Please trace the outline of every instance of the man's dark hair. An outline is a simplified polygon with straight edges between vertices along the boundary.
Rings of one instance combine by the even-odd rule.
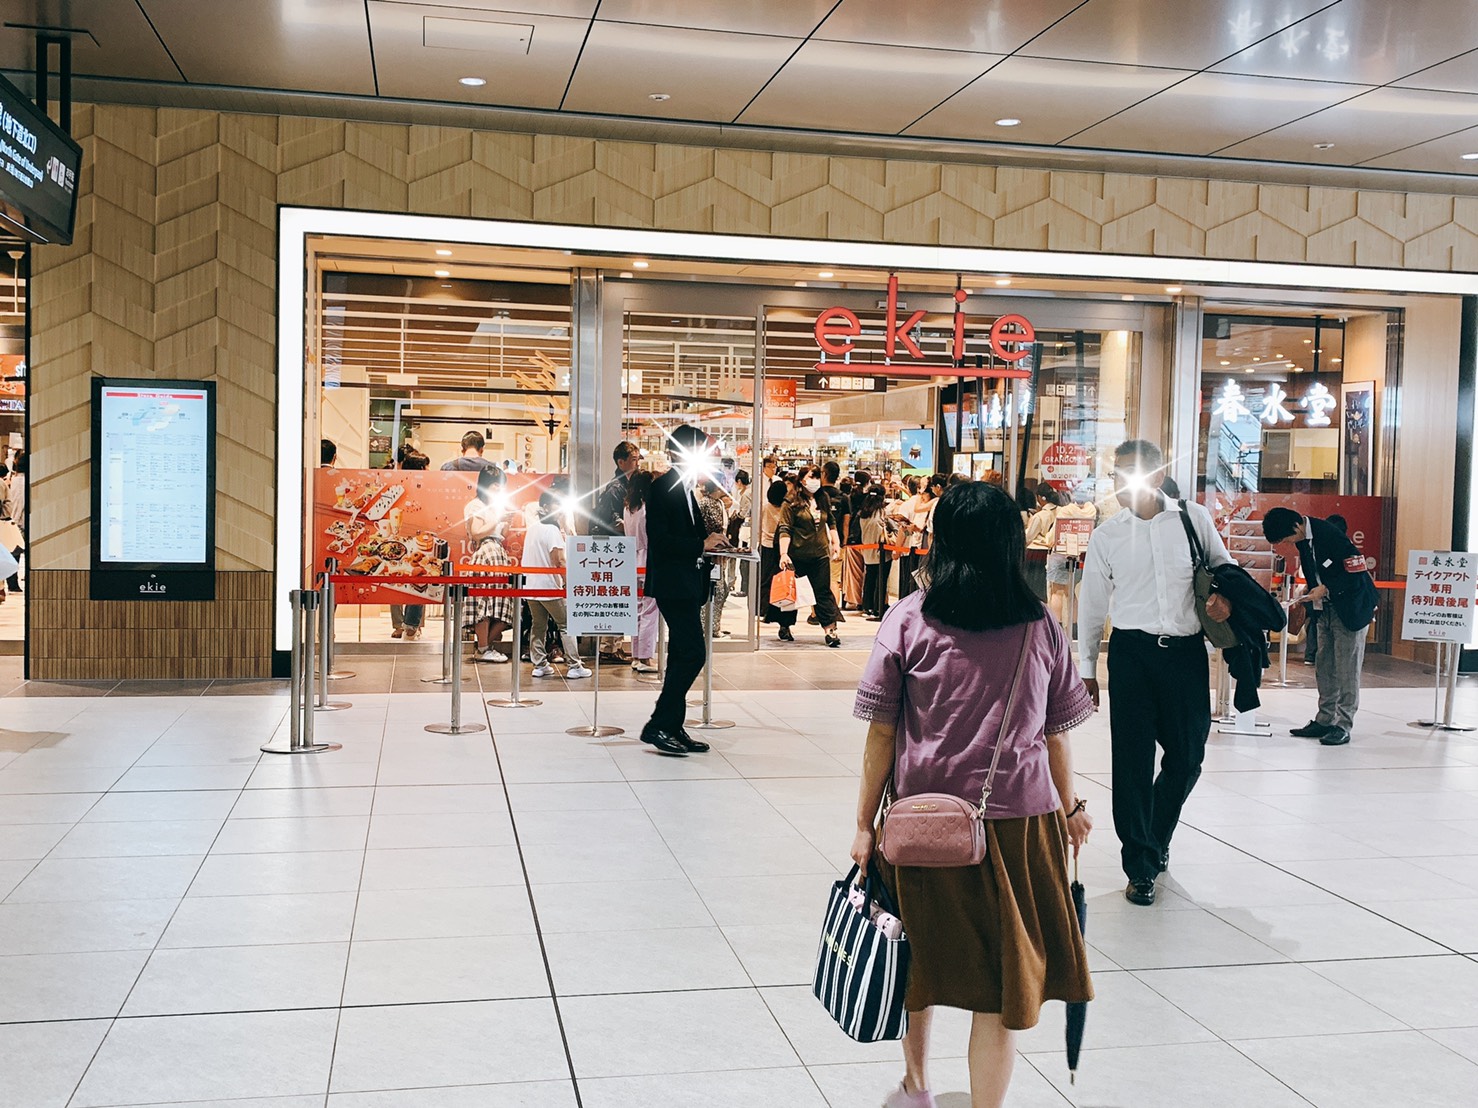
[[[772,454],[764,457],[762,461],[762,469],[767,466],[778,466],[778,458]]]
[[[420,451],[412,447],[407,449],[399,464],[403,470],[425,470],[429,468],[430,458]]]
[[[1143,439],[1136,439],[1123,442],[1115,450],[1115,463],[1132,458],[1137,464],[1137,468],[1145,472],[1161,469],[1165,463],[1162,449],[1154,443]]]
[[[633,455],[639,455],[640,451],[636,444],[629,441],[622,441],[616,445],[613,451],[613,461],[618,463],[626,460]]]
[[[336,458],[337,454],[336,446],[333,441],[323,437],[321,440],[321,465],[326,466],[332,464]]]
[[[1326,522],[1336,527],[1343,534],[1348,535],[1348,521],[1341,515],[1335,514],[1326,517]]]
[[[1288,539],[1300,525],[1303,517],[1290,508],[1280,506],[1268,509],[1262,521],[1262,527],[1265,538],[1271,543],[1280,543]]]
[[[752,481],[751,476],[747,470],[740,468],[735,475],[735,479],[736,483],[740,483],[746,486],[751,485]]]
[[[560,496],[552,490],[547,490],[540,494],[538,502],[538,513],[541,521],[548,522],[561,515],[562,507]]]
[[[925,615],[965,631],[980,631],[1013,626],[1042,618],[1045,609],[1028,584],[1024,575],[1025,533],[1020,513],[1012,499],[996,486],[973,481],[948,488],[934,509],[933,534],[927,564],[928,587],[921,607]]]
[[[855,475],[856,488],[865,490],[872,484],[872,476],[866,471],[858,470]]]
[[[779,507],[784,503],[789,491],[789,486],[785,480],[774,480],[766,491],[767,502],[774,507]]]
[[[821,477],[825,484],[836,484],[840,477],[840,466],[835,460],[824,462],[821,471]]]
[[[710,440],[708,435],[699,428],[692,425],[684,424],[672,430],[668,436],[671,446],[679,450],[696,451],[707,448]]]
[[[461,441],[461,449],[464,453],[469,450],[475,450],[480,453],[485,448],[485,440],[482,434],[476,431],[469,431],[462,436]]]

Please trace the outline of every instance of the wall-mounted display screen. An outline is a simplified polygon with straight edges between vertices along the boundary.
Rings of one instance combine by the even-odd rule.
[[[15,86],[0,76],[0,227],[33,242],[67,244],[72,243],[82,154],[80,147],[45,115]]]
[[[93,379],[93,594],[96,599],[146,598],[199,599],[197,574],[214,579],[214,460],[215,396],[213,382]],[[105,596],[98,596],[104,578],[117,572],[128,576],[114,579]]]

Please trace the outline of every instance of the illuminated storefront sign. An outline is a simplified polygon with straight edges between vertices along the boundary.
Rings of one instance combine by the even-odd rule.
[[[1237,381],[1229,380],[1212,398],[1212,416],[1230,423],[1255,418],[1251,403],[1257,404],[1256,418],[1263,423],[1273,426],[1295,420],[1295,415],[1288,404],[1304,409],[1307,413],[1305,421],[1308,427],[1328,427],[1331,423],[1330,413],[1338,404],[1326,386],[1316,381],[1303,397],[1295,402],[1280,384],[1272,383],[1258,400],[1246,395]]]
[[[899,320],[898,277],[889,275],[883,335],[884,361],[880,366],[849,361],[864,328],[855,311],[839,306],[824,309],[818,316],[812,329],[823,358],[814,367],[817,372],[833,372],[838,367],[826,357],[842,358],[850,372],[885,372],[890,376],[931,377],[946,374],[971,377],[1030,378],[1031,371],[1014,365],[1027,357],[1036,338],[1034,326],[1020,314],[1000,315],[990,326],[986,339],[990,357],[1006,364],[981,364],[967,368],[967,319],[962,306],[969,295],[962,289],[956,289],[950,357],[952,365],[946,367],[895,363],[900,347],[912,361],[925,362],[926,356],[913,336],[927,314],[922,308]]]

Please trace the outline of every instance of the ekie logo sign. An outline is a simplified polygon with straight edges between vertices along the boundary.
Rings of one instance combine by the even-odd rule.
[[[922,308],[899,320],[898,283],[896,275],[889,275],[886,306],[887,314],[883,324],[884,363],[853,362],[850,357],[864,328],[855,312],[839,306],[822,310],[812,329],[823,358],[814,367],[817,372],[837,372],[841,366],[827,357],[840,359],[848,372],[879,374],[896,377],[920,377],[949,376],[1006,378],[1030,378],[1031,370],[1016,365],[1028,356],[1036,338],[1033,325],[1020,314],[1001,315],[992,323],[985,338],[991,359],[977,358],[981,365],[967,366],[967,319],[961,307],[968,296],[963,289],[956,289],[949,366],[928,363],[913,334],[927,314]],[[896,361],[900,347],[910,361]]]

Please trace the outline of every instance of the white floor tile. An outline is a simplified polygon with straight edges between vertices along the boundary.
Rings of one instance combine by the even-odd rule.
[[[356,893],[349,891],[324,893],[298,893],[215,896],[191,896],[181,901],[159,943],[162,948],[269,945],[291,942],[310,943],[340,943],[349,941],[356,907]]]
[[[535,927],[527,887],[519,884],[491,887],[436,888],[429,889],[361,891],[354,917],[353,930],[355,942],[387,939],[424,939],[487,935],[535,934]]]
[[[378,812],[372,818],[369,830],[369,846],[373,849],[504,846],[514,843],[513,824],[506,810],[501,804],[491,811],[390,814]]]
[[[646,930],[661,928],[713,927],[714,920],[691,883],[684,879],[672,880],[617,882],[588,882],[538,885],[534,892],[540,927],[545,934],[580,932]]]
[[[509,846],[476,847],[370,850],[365,853],[364,871],[361,888],[372,891],[491,886],[521,884],[524,879],[516,848]]]
[[[557,991],[561,997],[573,995],[733,988],[750,986],[750,979],[721,931],[715,927],[699,928],[666,928],[655,930],[619,930],[545,935],[545,944]]]
[[[146,960],[149,951],[122,951],[0,956],[0,1023],[84,1020],[116,1016]]]
[[[71,830],[73,825],[68,823],[51,824],[0,824],[0,861],[42,860]]]
[[[127,1017],[334,1007],[340,1002],[348,943],[300,943],[296,944],[162,949],[154,952],[130,995],[122,1013]]]
[[[556,1081],[415,1089],[398,1089],[386,1092],[332,1094],[328,1099],[328,1108],[576,1108],[573,1083],[566,1081]]]
[[[710,1073],[588,1079],[581,1082],[582,1101],[587,1108],[627,1108],[636,1104],[649,1108],[686,1108],[698,1103],[710,1108],[747,1108],[759,1104],[784,1105],[788,1108],[827,1108],[827,1103],[811,1076],[803,1067],[751,1070]]]
[[[390,815],[465,813],[484,813],[507,810],[503,786],[498,784],[445,784],[431,786],[411,785],[391,787],[383,786],[375,790],[374,813],[376,817]]]
[[[230,812],[232,819],[333,817],[338,816],[368,816],[376,799],[376,790],[372,788],[318,788],[306,787],[250,790],[241,795]]]
[[[180,898],[203,863],[199,856],[159,856],[153,857],[68,859],[48,859],[36,864],[33,870],[9,895],[8,902],[77,901]]]
[[[1373,911],[1347,902],[1301,906],[1215,909],[1213,914],[1295,961],[1307,962],[1374,957],[1391,957],[1447,953],[1441,946],[1413,930],[1381,917],[1390,915],[1388,902],[1375,905]],[[1435,902],[1446,905],[1460,902]]]
[[[180,902],[174,898],[158,900],[12,903],[0,904],[0,955],[21,954],[60,954],[98,951],[149,950],[153,948]]]
[[[358,888],[365,855],[357,851],[242,854],[215,854],[206,859],[189,890],[190,897],[209,897],[318,892],[352,891]]]
[[[1088,1004],[1083,1042],[1086,1047],[1095,1049],[1157,1046],[1215,1041],[1216,1035],[1184,1009],[1164,997],[1138,976],[1122,971],[1093,973],[1094,999]],[[1061,1047],[1065,1040],[1066,1004],[1051,1001],[1044,1006],[1037,1027],[1016,1034],[1017,1049],[1024,1053],[1047,1052]]]
[[[1280,1039],[1262,1039],[1234,1044],[1238,1050],[1318,1108],[1389,1108],[1393,1105],[1420,1105],[1424,1108],[1470,1108],[1478,1085],[1478,1066],[1415,1031],[1383,1034],[1327,1035]]]
[[[234,790],[213,791],[142,792],[138,793],[113,792],[101,798],[80,817],[84,823],[100,822],[104,823],[146,821],[178,821],[223,820],[230,815],[240,793]]]
[[[585,839],[558,843],[529,843],[522,848],[531,883],[535,885],[563,883],[586,883],[592,880],[637,881],[684,880],[686,875],[669,848],[661,843],[636,846]]]
[[[1083,1050],[1075,1086],[1069,1083],[1068,1072],[1060,1050],[1029,1055],[1030,1064],[1055,1085],[1070,1104],[1086,1108],[1112,1105],[1136,1108],[1184,1108],[1187,1104],[1205,1108],[1308,1108],[1308,1102],[1228,1044],[1207,1043]]]
[[[365,849],[369,818],[365,816],[323,816],[243,819],[234,818],[226,821],[211,850],[213,855],[263,853],[357,851]]]
[[[5,1075],[5,1100],[15,1108],[65,1108],[110,1026],[108,1019],[87,1021],[0,1025],[0,1072]]]
[[[1478,1008],[1478,961],[1457,956],[1423,958],[1388,958],[1314,964],[1313,971],[1397,1018],[1410,1027],[1419,1029],[1473,1026]]]
[[[79,823],[61,840],[50,854],[51,858],[112,858],[166,855],[203,855],[210,851],[222,824],[221,820],[192,820],[188,821],[143,821],[123,823]]]
[[[344,1004],[358,1006],[494,1000],[548,996],[549,985],[537,939],[532,933],[448,938],[355,941],[344,981]]]
[[[1094,946],[1124,968],[1133,970],[1159,968],[1243,964],[1284,961],[1287,957],[1204,910],[1183,911],[1098,913],[1090,916],[1087,932]]]
[[[101,793],[63,793],[57,794],[8,795],[0,808],[0,825],[36,823],[72,823],[84,817],[100,801]]]
[[[113,1025],[71,1104],[75,1108],[317,1094],[326,1091],[338,1017],[335,1010],[245,1013],[222,1015],[161,1017],[119,1020]]]

